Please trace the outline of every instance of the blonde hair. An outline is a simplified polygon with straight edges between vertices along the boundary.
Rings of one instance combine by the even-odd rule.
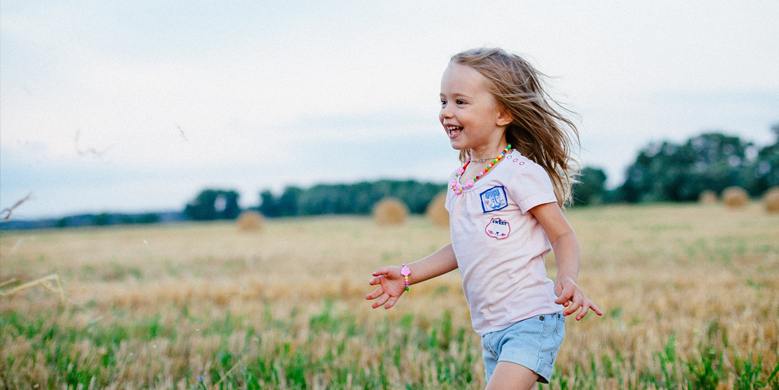
[[[509,111],[513,119],[506,129],[506,140],[520,153],[543,167],[551,179],[559,207],[572,202],[571,188],[578,173],[578,165],[571,155],[573,146],[580,146],[578,132],[574,123],[559,112],[572,113],[549,95],[542,85],[542,78],[546,76],[521,57],[497,48],[476,48],[452,56],[451,62],[470,66],[490,81],[488,88],[503,108]],[[470,152],[465,150],[460,152],[460,160],[464,163]]]

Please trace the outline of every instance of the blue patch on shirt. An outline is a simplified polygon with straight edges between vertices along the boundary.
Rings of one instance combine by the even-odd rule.
[[[481,203],[484,213],[500,210],[508,206],[508,201],[504,186],[496,186],[488,189],[480,194]]]

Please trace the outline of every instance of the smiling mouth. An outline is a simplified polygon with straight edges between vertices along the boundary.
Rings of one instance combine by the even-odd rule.
[[[457,137],[461,132],[463,128],[463,127],[459,126],[447,125],[445,127],[449,136],[450,139],[453,139]]]

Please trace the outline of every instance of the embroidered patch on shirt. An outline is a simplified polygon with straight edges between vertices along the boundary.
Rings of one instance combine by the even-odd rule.
[[[508,201],[504,186],[494,186],[481,193],[480,197],[483,210],[484,213],[500,210],[508,206]]]
[[[485,231],[488,236],[498,239],[498,240],[507,238],[511,231],[509,222],[505,220],[498,218],[492,218],[489,222],[485,228]]]

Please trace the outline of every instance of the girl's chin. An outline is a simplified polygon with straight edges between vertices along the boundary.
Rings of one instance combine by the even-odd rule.
[[[454,140],[450,140],[450,144],[453,149],[461,151],[464,150],[468,149],[465,145],[464,143],[457,139],[452,139]]]

